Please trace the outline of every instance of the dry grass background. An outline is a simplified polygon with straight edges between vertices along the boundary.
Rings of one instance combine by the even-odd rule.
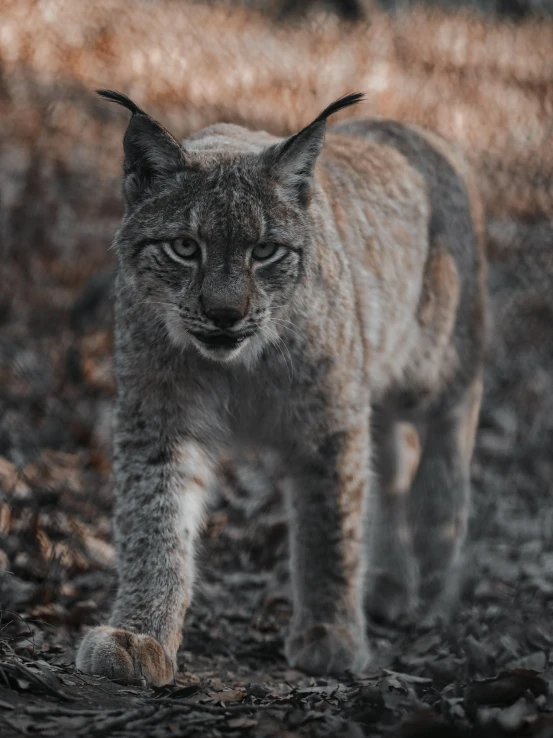
[[[275,24],[269,16],[238,6],[209,6],[178,1],[102,0],[84,3],[62,0],[3,0],[0,39],[2,134],[14,144],[37,147],[46,156],[75,167],[85,151],[92,154],[101,177],[115,173],[121,143],[109,124],[124,117],[92,98],[93,88],[110,86],[128,93],[181,136],[212,122],[227,120],[286,134],[298,128],[335,97],[355,88],[367,92],[367,105],[357,111],[358,115],[373,114],[418,122],[460,143],[481,172],[483,187],[493,214],[515,213],[523,217],[551,211],[553,163],[553,21],[530,20],[515,26],[466,14],[448,15],[438,11],[415,9],[395,17],[373,8],[369,24],[343,25],[332,15],[320,15],[310,24],[295,28]]]

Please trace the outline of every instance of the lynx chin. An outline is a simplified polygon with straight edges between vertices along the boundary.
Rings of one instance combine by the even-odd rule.
[[[388,619],[444,616],[455,600],[468,517],[470,464],[481,399],[485,302],[482,210],[471,172],[454,147],[432,133],[382,119],[356,119],[339,124],[325,135],[327,117],[363,99],[352,93],[331,104],[312,123],[286,139],[225,124],[211,126],[180,142],[124,95],[103,89],[99,94],[133,113],[124,138],[125,214],[114,243],[118,261],[115,356],[117,396],[114,460],[119,587],[109,624],[91,629],[80,644],[76,666],[86,672],[161,685],[173,679],[183,622],[193,592],[195,549],[221,452],[241,444],[271,447],[286,460],[284,489],[288,505],[294,613],[284,647],[289,664],[312,674],[364,669],[370,663],[365,624],[366,614]]]

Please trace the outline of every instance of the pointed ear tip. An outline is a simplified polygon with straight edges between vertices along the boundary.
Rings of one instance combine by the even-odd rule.
[[[327,106],[315,120],[313,123],[325,123],[328,117],[343,109],[365,101],[366,97],[365,93],[361,92],[347,93]]]
[[[354,104],[363,101],[366,97],[366,93],[359,91],[347,93],[340,97],[336,102],[343,102],[347,104]]]
[[[103,98],[111,102],[118,104],[127,109],[134,115],[137,114],[143,114],[143,111],[127,96],[120,92],[108,89],[97,89],[96,93]]]
[[[296,136],[311,130],[312,132],[315,127],[322,129],[326,128],[327,119],[332,115],[343,109],[366,101],[366,93],[362,92],[354,92],[345,94],[328,105],[315,119],[299,132]]]

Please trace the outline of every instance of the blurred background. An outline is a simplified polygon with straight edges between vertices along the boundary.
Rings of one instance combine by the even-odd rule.
[[[299,0],[195,3],[182,0],[1,0],[0,11],[0,567],[1,647],[21,658],[39,657],[53,664],[71,662],[74,644],[85,626],[101,622],[115,584],[110,522],[112,484],[110,472],[111,417],[113,400],[111,291],[114,261],[109,246],[122,213],[120,181],[123,136],[129,113],[98,99],[93,90],[108,87],[124,92],[178,137],[223,120],[287,136],[310,120],[329,102],[349,91],[364,91],[368,100],[347,115],[376,115],[423,124],[459,144],[476,169],[487,212],[490,302],[490,330],[484,403],[473,468],[474,507],[463,612],[454,623],[456,637],[437,641],[429,651],[429,663],[446,662],[456,679],[491,675],[517,660],[530,668],[546,668],[545,652],[553,643],[553,436],[553,1],[545,0],[448,0],[424,4],[410,0]],[[186,658],[208,666],[216,655],[251,651],[250,666],[282,657],[280,641],[290,613],[286,568],[286,522],[265,460],[254,455],[228,463],[205,534],[203,584],[188,619],[184,644]],[[402,637],[379,630],[379,645],[400,663],[408,651]],[[426,678],[433,670],[421,659],[410,667]],[[237,612],[237,600],[253,615],[229,620],[228,612]]]

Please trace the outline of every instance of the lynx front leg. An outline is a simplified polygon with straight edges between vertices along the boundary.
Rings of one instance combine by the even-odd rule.
[[[419,564],[421,580],[420,585],[421,600],[429,606],[427,618],[447,615],[457,594],[461,564],[462,550],[466,535],[469,512],[470,492],[470,464],[479,413],[482,391],[482,381],[478,377],[465,391],[456,406],[428,419],[425,446],[421,461],[409,499],[415,550]]]
[[[213,473],[212,463],[201,445],[189,439],[171,448],[159,438],[147,444],[140,437],[119,437],[116,462],[117,480],[116,540],[118,556],[119,588],[109,626],[94,627],[83,639],[77,655],[77,667],[83,671],[126,681],[138,680],[158,686],[172,681],[184,614],[189,604],[194,576],[194,546]]]
[[[362,422],[356,427],[329,435],[317,448],[299,455],[289,491],[291,542],[291,573],[294,596],[294,614],[286,646],[286,654],[290,665],[313,674],[340,672],[346,669],[358,670],[363,668],[368,659],[363,611],[364,547],[364,525],[369,466],[369,445],[368,422]]]

